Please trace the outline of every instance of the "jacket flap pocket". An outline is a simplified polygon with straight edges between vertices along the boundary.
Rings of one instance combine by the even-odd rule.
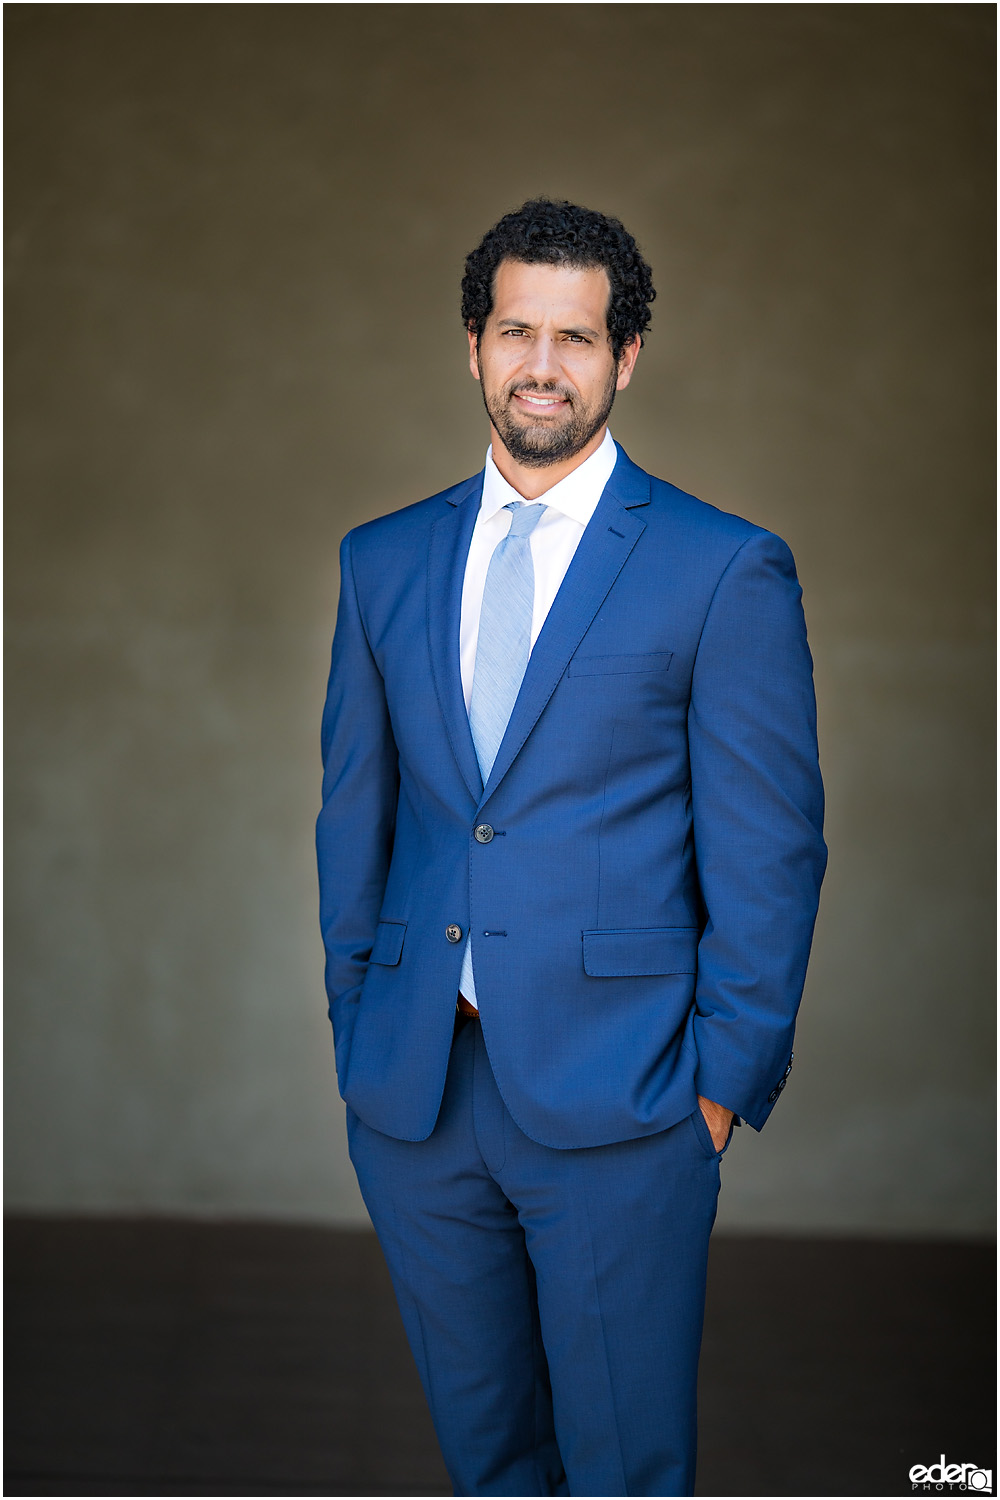
[[[586,973],[594,977],[650,976],[676,974],[694,974],[697,970],[697,948],[700,936],[699,928],[592,929],[583,933],[583,960]]]
[[[655,652],[653,653],[587,656],[574,656],[569,663],[569,676],[662,671],[668,670],[673,652]]]
[[[403,922],[387,921],[380,921],[377,930],[371,954],[370,962],[389,966],[393,966],[399,963],[407,924]]]

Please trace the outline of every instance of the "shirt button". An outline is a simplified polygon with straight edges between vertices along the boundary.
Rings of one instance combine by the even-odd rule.
[[[461,941],[463,935],[461,927],[456,924],[451,924],[445,928],[445,936],[450,943],[456,944]]]
[[[493,827],[487,824],[475,826],[474,833],[474,838],[481,844],[488,844],[494,838],[494,832]]]

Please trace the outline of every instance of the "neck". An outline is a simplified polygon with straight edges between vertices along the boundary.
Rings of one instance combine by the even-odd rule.
[[[491,422],[490,426],[493,451],[493,460],[502,477],[525,499],[531,501],[536,500],[575,470],[600,448],[607,430],[607,424],[603,425],[586,446],[570,458],[544,467],[527,467],[513,459]]]

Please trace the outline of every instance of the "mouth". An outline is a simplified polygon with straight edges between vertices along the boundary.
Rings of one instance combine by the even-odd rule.
[[[513,393],[512,400],[518,409],[537,415],[545,416],[556,414],[570,404],[566,398],[556,395],[542,395],[519,391]]]

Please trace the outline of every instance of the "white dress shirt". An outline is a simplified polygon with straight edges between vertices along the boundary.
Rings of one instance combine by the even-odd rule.
[[[487,452],[481,503],[471,540],[464,579],[460,629],[461,676],[466,708],[470,707],[483,594],[489,564],[496,547],[509,531],[511,515],[503,509],[514,500],[523,504],[542,504],[548,508],[529,536],[534,573],[534,596],[530,644],[533,648],[584,531],[595,510],[616,462],[618,449],[607,430],[601,445],[586,461],[534,501],[526,501],[503,477],[492,459],[492,444]]]

